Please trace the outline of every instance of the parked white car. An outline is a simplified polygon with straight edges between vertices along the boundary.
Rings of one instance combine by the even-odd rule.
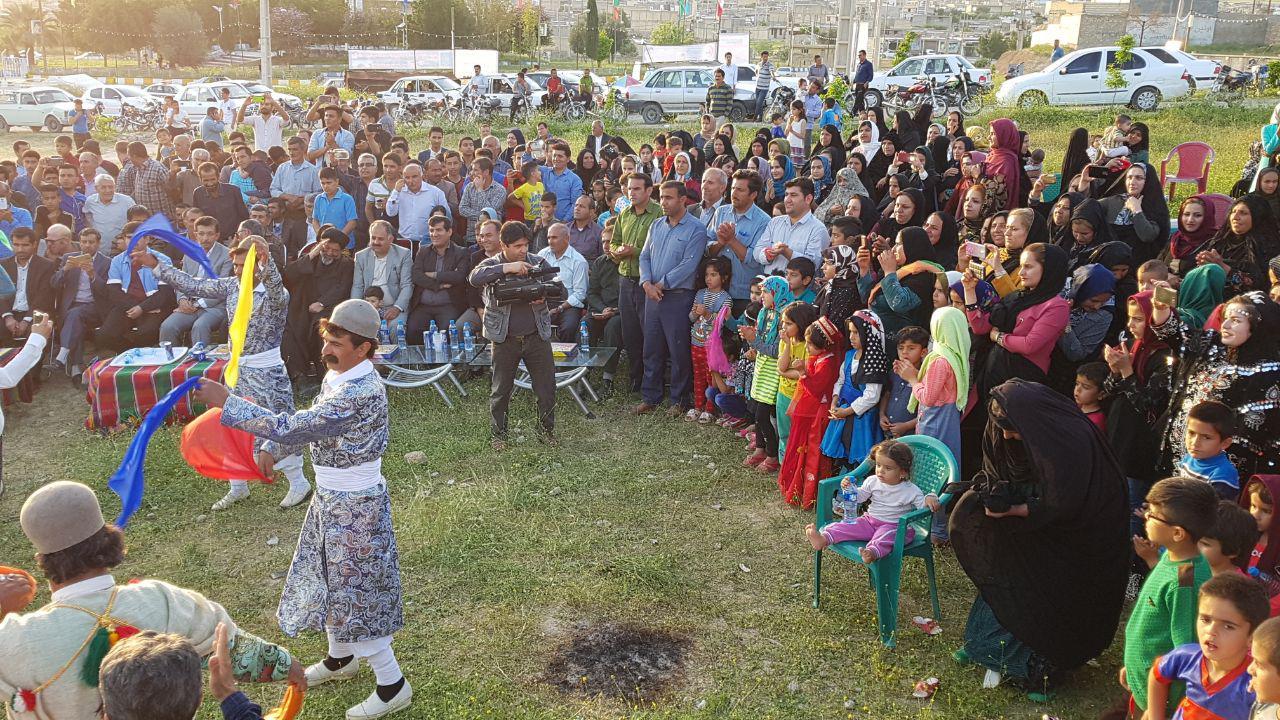
[[[185,86],[177,96],[178,102],[186,114],[197,121],[205,115],[208,108],[220,104],[222,87],[230,88],[230,97],[238,103],[250,95],[259,96],[268,91],[272,92],[274,98],[282,105],[301,106],[301,100],[296,96],[275,91],[263,85],[252,83],[247,85],[232,81],[202,84],[192,84]],[[251,102],[246,113],[251,114],[256,111],[256,103]]]
[[[694,65],[690,66],[658,67],[650,69],[640,84],[627,87],[624,92],[625,107],[629,113],[639,113],[646,124],[659,124],[665,115],[683,114],[700,112],[717,65]],[[734,104],[729,113],[730,119],[736,122],[744,120],[754,107],[755,67],[740,64],[734,95]],[[785,85],[795,90],[798,85],[798,77],[781,78],[775,77],[769,90]]]
[[[1123,104],[1142,111],[1154,110],[1162,100],[1188,95],[1190,75],[1184,68],[1165,64],[1147,51],[1134,48],[1131,59],[1120,69],[1126,82],[1124,87],[1116,89],[1107,86],[1108,68],[1116,63],[1117,46],[1077,50],[1068,54],[1041,71],[1006,80],[996,93],[997,103],[1025,106],[1047,103],[1055,105]]]
[[[115,118],[121,115],[123,105],[128,105],[137,110],[144,110],[160,104],[161,100],[157,99],[141,87],[126,85],[104,85],[87,90],[81,97],[86,108],[97,108],[99,113],[107,117]]]
[[[156,83],[143,88],[144,92],[162,101],[167,97],[175,96],[182,91],[183,85],[175,83]]]
[[[1180,66],[1191,75],[1189,82],[1191,90],[1211,88],[1221,71],[1222,67],[1221,63],[1213,60],[1201,59],[1181,50],[1159,47],[1143,47],[1142,49],[1167,65],[1174,66]]]
[[[886,71],[876,72],[868,86],[868,91],[863,101],[867,107],[875,107],[882,103],[888,87],[892,85],[907,86],[915,84],[916,78],[926,76],[933,78],[940,84],[948,81],[963,73],[968,73],[970,80],[989,89],[993,82],[992,73],[990,69],[976,67],[967,59],[960,55],[950,54],[910,56]]]
[[[69,123],[74,110],[75,98],[62,89],[45,86],[18,87],[0,88],[0,133],[14,126],[27,126],[33,131],[38,131],[43,128],[51,132],[61,132]]]
[[[446,99],[454,102],[461,96],[461,86],[451,78],[439,75],[402,76],[387,90],[378,93],[378,97],[390,108],[407,101],[434,103]]]

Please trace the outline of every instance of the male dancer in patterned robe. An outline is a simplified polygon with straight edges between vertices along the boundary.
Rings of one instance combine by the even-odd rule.
[[[289,295],[264,240],[258,236],[250,236],[240,241],[231,252],[234,271],[233,277],[210,279],[194,278],[176,267],[158,264],[152,255],[139,248],[131,255],[143,266],[152,267],[156,277],[187,296],[225,301],[229,326],[234,316],[239,299],[241,273],[250,247],[256,244],[255,277],[258,283],[253,292],[253,308],[240,361],[240,375],[235,392],[275,412],[292,413],[295,408],[292,387],[281,356],[280,346],[287,318]],[[280,504],[281,509],[296,506],[309,496],[311,487],[303,472],[303,461],[299,452],[282,458],[274,466],[288,478],[289,491]],[[249,496],[248,481],[231,480],[228,494],[213,505],[215,511],[223,510]],[[254,449],[261,450],[263,440],[256,440]]]
[[[305,519],[277,613],[283,631],[292,637],[304,629],[324,630],[328,637],[328,657],[305,670],[309,686],[356,676],[361,659],[366,659],[375,673],[377,688],[367,699],[346,711],[347,720],[378,718],[409,706],[413,692],[398,666],[391,646],[393,634],[404,625],[398,556],[385,480],[381,473],[382,455],[388,443],[388,409],[384,386],[372,363],[380,324],[378,311],[366,301],[353,298],[338,305],[328,320],[322,321],[322,358],[329,369],[311,408],[294,413],[276,413],[232,394],[217,382],[203,381],[196,397],[223,410],[222,423],[267,439],[257,459],[263,470],[270,473],[275,458],[287,456],[309,443],[317,487]]]

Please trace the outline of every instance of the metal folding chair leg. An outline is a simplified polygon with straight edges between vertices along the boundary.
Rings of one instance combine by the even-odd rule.
[[[455,374],[451,370],[447,375],[462,397],[466,397],[468,396],[467,392]]]

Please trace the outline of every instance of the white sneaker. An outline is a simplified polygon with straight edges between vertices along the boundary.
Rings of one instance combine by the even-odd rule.
[[[695,408],[691,408],[684,416],[684,420],[688,422],[696,421],[699,415],[699,411]]]
[[[700,424],[709,424],[716,420],[715,416],[708,412],[703,410],[696,420]]]
[[[232,489],[222,498],[211,506],[213,511],[220,511],[228,509],[234,504],[249,497],[250,493],[247,489],[239,491]]]
[[[308,499],[312,492],[312,486],[308,485],[304,488],[290,488],[287,494],[278,506],[282,509],[287,509],[298,505]]]
[[[308,687],[314,687],[332,681],[348,680],[357,676],[359,672],[359,658],[353,658],[347,665],[337,670],[330,670],[321,662],[308,666],[305,671]]]
[[[347,710],[346,715],[347,720],[371,720],[382,717],[406,708],[411,704],[412,696],[412,689],[407,679],[399,692],[389,701],[383,702],[377,694],[376,690],[362,702]]]

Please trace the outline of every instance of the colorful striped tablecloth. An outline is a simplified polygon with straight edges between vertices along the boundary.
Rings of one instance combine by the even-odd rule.
[[[190,377],[202,376],[221,382],[226,360],[186,361],[157,366],[113,367],[110,358],[94,362],[87,371],[87,397],[91,411],[85,426],[92,430],[109,430],[129,422],[138,422],[167,393]],[[178,401],[166,422],[191,420],[204,411],[207,407],[186,397]]]

